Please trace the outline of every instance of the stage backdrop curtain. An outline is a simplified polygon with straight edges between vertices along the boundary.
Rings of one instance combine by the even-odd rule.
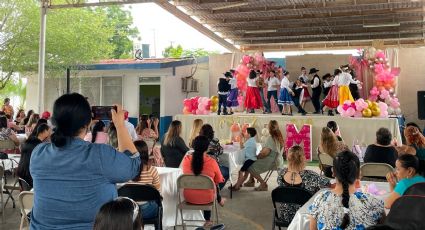
[[[229,116],[205,115],[176,115],[175,119],[180,120],[183,124],[182,133],[182,137],[187,144],[194,119],[202,119],[204,123],[207,123],[213,126],[215,132],[215,136],[220,139],[220,143],[223,144],[230,141],[231,132],[229,127],[234,123],[238,123],[243,124],[247,123],[256,128],[257,132],[257,142],[259,142],[261,135],[261,130],[266,127],[270,120],[277,120],[284,137],[286,137],[285,129],[286,125],[290,123],[295,124],[299,132],[303,124],[308,124],[312,125],[312,149],[313,159],[317,159],[317,154],[316,150],[320,142],[321,129],[326,126],[327,122],[332,120],[337,122],[340,128],[341,134],[345,142],[351,150],[354,141],[358,140],[360,145],[365,146],[376,142],[376,131],[382,127],[388,128],[399,143],[402,143],[400,133],[398,120],[394,118],[346,118],[339,116],[329,117],[331,116],[287,116],[273,115],[251,114],[240,114]]]
[[[391,68],[398,68],[399,66],[399,56],[398,58],[399,53],[399,49],[397,48],[387,48],[385,51],[386,58],[387,58]],[[398,78],[397,76],[396,81],[397,85],[394,90],[395,90],[395,94],[398,94]]]

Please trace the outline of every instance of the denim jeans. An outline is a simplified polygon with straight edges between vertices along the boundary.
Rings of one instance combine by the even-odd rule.
[[[140,210],[141,210],[142,218],[145,219],[149,219],[157,217],[158,211],[158,204],[154,201],[148,201],[148,202],[139,206]]]
[[[260,96],[264,107],[266,111],[268,109],[270,108],[267,108],[267,103],[264,97],[264,93],[263,88],[258,88],[260,92]]]
[[[220,95],[219,93],[218,97],[219,95],[219,99],[218,112],[221,112],[221,108],[223,105],[223,112],[226,113],[227,113],[227,95]]]
[[[278,106],[279,107],[279,111],[282,111],[282,105],[279,105],[278,102],[277,90],[272,90],[274,91],[268,91],[267,94],[267,106],[266,108],[268,112],[271,112],[271,97],[273,96],[275,102]]]
[[[219,188],[220,190],[223,189],[223,188],[227,182],[229,178],[229,168],[225,166],[221,165],[219,165],[219,167],[223,177],[224,177],[225,181],[224,182],[219,184]]]
[[[295,105],[299,112],[304,113],[306,112],[301,106],[299,102],[299,97],[293,97],[293,99],[294,105]]]

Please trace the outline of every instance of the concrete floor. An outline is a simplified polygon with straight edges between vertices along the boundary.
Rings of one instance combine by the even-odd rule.
[[[233,199],[230,199],[230,191],[226,188],[222,190],[222,196],[226,198],[227,202],[223,208],[219,207],[220,222],[226,224],[226,229],[237,230],[259,230],[270,229],[272,228],[273,208],[271,197],[271,192],[277,185],[276,178],[278,173],[273,173],[268,182],[269,191],[265,192],[261,192],[253,191],[253,188],[243,188],[237,192],[233,192]],[[16,208],[12,208],[10,200],[6,207],[4,221],[0,223],[0,230],[14,230],[19,229],[20,219],[21,215],[20,214],[18,201],[16,204]],[[307,167],[312,170],[318,171],[318,167]],[[14,196],[17,200],[18,192],[15,191]],[[238,178],[235,174],[233,178]]]

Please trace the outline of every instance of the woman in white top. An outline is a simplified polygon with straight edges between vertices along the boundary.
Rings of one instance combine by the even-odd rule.
[[[342,105],[343,105],[345,101],[349,100],[349,101],[353,102],[354,100],[350,91],[349,86],[350,83],[355,84],[362,84],[361,82],[357,80],[353,80],[352,76],[349,73],[343,72],[342,73],[338,75],[338,79],[337,83],[339,87],[339,104]]]
[[[293,96],[294,94],[290,86],[289,77],[289,72],[285,71],[284,70],[282,81],[281,80],[280,93],[278,103],[283,106],[282,113],[282,115],[292,115],[291,110],[291,105],[295,104],[294,103],[292,99],[291,95]]]
[[[322,114],[328,107],[329,109],[328,114],[329,116],[333,116],[334,115],[332,111],[332,109],[334,109],[338,107],[339,103],[339,91],[338,82],[342,72],[340,69],[335,69],[334,72],[335,77],[331,84],[332,84],[331,88],[328,93],[324,100],[321,102],[323,103]]]
[[[267,85],[268,90],[267,93],[267,104],[266,108],[268,113],[272,113],[271,108],[271,97],[273,96],[274,99],[276,103],[279,107],[279,110],[282,110],[282,106],[278,104],[278,96],[277,92],[279,88],[280,84],[280,80],[276,77],[276,74],[274,70],[271,70],[268,77],[265,82]]]
[[[256,72],[253,70],[251,70],[249,76],[247,80],[248,85],[246,95],[245,101],[245,105],[247,112],[251,113],[255,113],[255,109],[262,109],[263,107],[262,99],[261,99],[259,90],[257,86],[257,82],[258,78]]]

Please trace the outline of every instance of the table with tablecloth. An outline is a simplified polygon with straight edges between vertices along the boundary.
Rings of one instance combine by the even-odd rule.
[[[220,164],[221,164],[229,168],[229,179],[232,183],[234,182],[232,176],[232,174],[238,171],[240,167],[244,164],[245,159],[245,155],[243,149],[240,149],[240,147],[239,143],[235,143],[232,145],[224,145],[223,148],[223,154],[219,156]],[[257,142],[257,156],[261,150],[261,144]]]
[[[21,155],[19,154],[8,154],[9,159],[1,159],[0,161],[0,165],[3,166],[4,170],[6,171],[11,170],[18,167],[18,164],[20,160]]]
[[[294,217],[294,218],[288,227],[287,230],[310,230],[309,225],[310,223],[308,210],[309,206],[314,202],[315,197],[321,192],[319,191],[305,204],[297,211]],[[373,184],[376,185],[377,191],[378,189],[381,193],[371,195],[381,200],[385,200],[389,195],[390,193],[389,184],[386,182],[378,182],[366,181],[362,181],[361,183],[362,191],[368,191],[367,186],[369,186]],[[325,190],[324,188],[320,191]],[[388,212],[388,210],[385,211]]]
[[[163,209],[164,207],[163,216],[163,227],[166,228],[173,227],[175,224],[176,210],[176,206],[178,202],[178,198],[177,181],[178,177],[182,174],[182,170],[179,168],[175,168],[157,167],[158,173],[160,178],[161,188],[161,194],[163,198]],[[203,220],[203,216],[201,211],[184,210],[183,213],[185,219],[196,220]],[[178,224],[181,224],[181,219],[182,218],[178,217]],[[196,223],[201,225],[204,223]]]

